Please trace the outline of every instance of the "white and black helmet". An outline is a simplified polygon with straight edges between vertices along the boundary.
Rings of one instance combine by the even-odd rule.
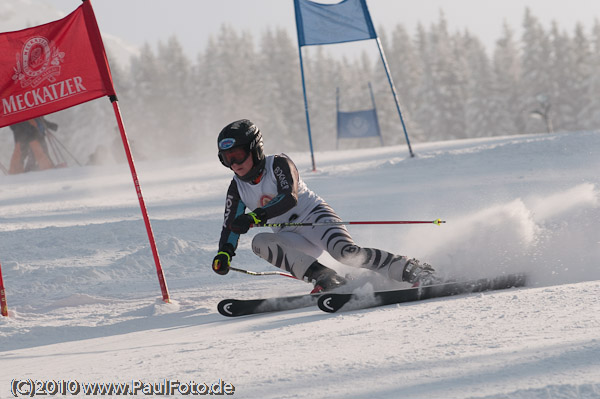
[[[246,152],[252,156],[253,160],[253,167],[245,176],[238,176],[241,180],[249,182],[255,180],[263,171],[265,164],[265,156],[263,150],[262,134],[256,125],[248,119],[242,119],[229,124],[222,129],[218,136],[218,153],[219,159],[224,166],[230,167],[224,159],[222,153],[236,147],[242,147]]]

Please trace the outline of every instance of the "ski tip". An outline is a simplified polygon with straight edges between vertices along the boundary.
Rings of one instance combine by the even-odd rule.
[[[319,298],[318,303],[318,307],[323,311],[329,313],[334,313],[338,310],[336,306],[335,308],[332,303],[333,299],[334,298],[330,295],[324,294]]]
[[[223,300],[218,303],[217,308],[219,313],[224,316],[230,317],[234,317],[236,316],[232,310],[232,306],[234,305],[235,300]]]
[[[320,296],[318,300],[318,307],[323,311],[329,313],[334,313],[338,311],[352,298],[352,294],[326,293]]]

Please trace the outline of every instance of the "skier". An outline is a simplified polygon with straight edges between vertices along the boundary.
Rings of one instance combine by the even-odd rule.
[[[215,272],[222,275],[227,274],[241,234],[246,234],[252,225],[267,222],[275,223],[298,222],[340,222],[340,218],[326,202],[309,189],[301,179],[294,163],[286,154],[264,156],[261,132],[253,122],[243,119],[231,123],[222,129],[218,136],[218,156],[222,164],[233,171],[234,175],[227,192],[225,212],[218,253],[213,260],[212,267]],[[314,284],[313,293],[330,290],[343,285],[348,281],[333,270],[321,264],[316,258],[325,251],[342,264],[369,269],[380,273],[394,280],[410,282],[414,285],[429,285],[436,281],[433,268],[427,264],[378,249],[358,247],[344,225],[329,226],[291,227],[273,228],[274,232],[256,234],[252,242],[252,249],[255,254],[275,266],[286,270],[298,278]],[[246,208],[253,209],[250,213],[244,213]]]

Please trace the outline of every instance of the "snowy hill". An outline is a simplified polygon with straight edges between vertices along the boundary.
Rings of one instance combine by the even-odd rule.
[[[309,153],[291,153],[308,186],[328,201],[345,220],[445,219],[445,226],[353,226],[349,229],[357,243],[420,258],[448,276],[491,276],[510,271],[525,271],[531,275],[530,287],[328,315],[314,308],[230,320],[217,314],[216,303],[226,297],[249,298],[305,293],[311,288],[305,283],[275,276],[254,277],[232,272],[222,277],[209,270],[217,243],[230,173],[215,158],[140,162],[137,168],[173,303],[163,303],[133,183],[126,165],[62,169],[0,177],[0,257],[11,317],[0,319],[0,398],[10,398],[13,378],[41,380],[161,384],[170,381],[232,384],[238,398],[600,398],[600,234],[597,227],[600,204],[600,132],[583,132],[566,134],[516,136],[415,145],[416,158],[410,159],[404,146],[316,154],[318,173],[310,172]],[[250,237],[243,237],[233,265],[257,271],[273,269],[250,252]],[[358,273],[323,256],[323,262],[345,273]],[[270,132],[264,132],[267,152]]]

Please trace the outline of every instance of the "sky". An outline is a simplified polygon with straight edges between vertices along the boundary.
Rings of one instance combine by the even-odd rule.
[[[217,33],[222,24],[228,24],[241,30],[247,30],[257,35],[270,27],[282,27],[287,29],[295,40],[296,36],[293,0],[178,0],[174,1],[158,0],[91,0],[102,32],[118,36],[137,47],[147,42],[154,46],[159,40],[166,41],[171,35],[176,35],[189,56],[193,59],[203,49],[210,35]],[[413,34],[418,23],[428,26],[439,19],[440,9],[445,13],[451,31],[467,29],[478,36],[488,48],[492,48],[495,42],[500,37],[504,21],[519,34],[525,7],[529,7],[546,28],[550,27],[551,21],[557,21],[562,29],[572,32],[577,22],[582,22],[589,30],[595,19],[600,19],[600,0],[505,0],[501,1],[463,0],[423,0],[417,1],[389,0],[366,0],[376,29],[383,28],[390,32],[397,24],[402,24]],[[80,5],[80,0],[43,0],[66,14]],[[336,3],[336,0],[322,0],[321,2]]]

